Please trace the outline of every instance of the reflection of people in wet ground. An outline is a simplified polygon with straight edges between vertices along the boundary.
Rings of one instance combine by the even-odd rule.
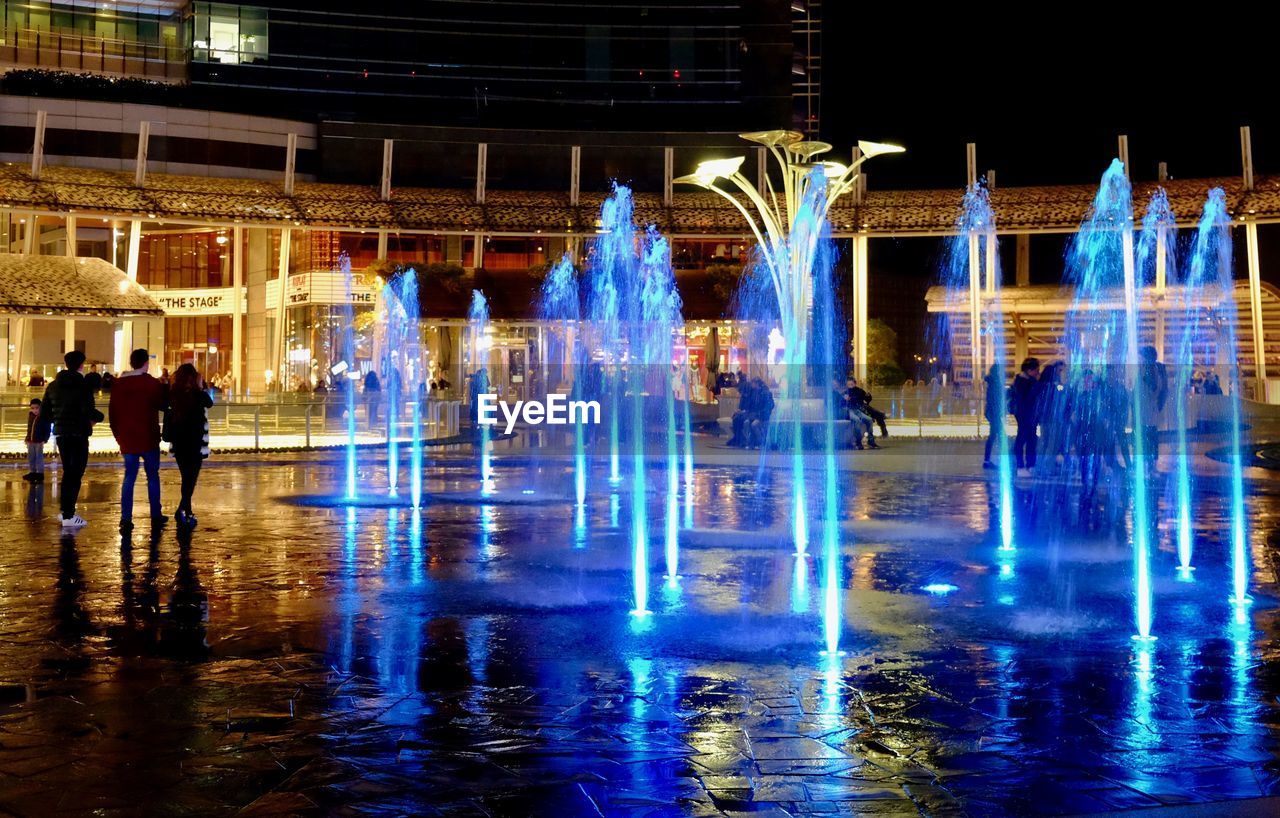
[[[68,531],[61,538],[58,563],[58,574],[53,602],[54,629],[59,641],[68,646],[80,644],[84,637],[91,635],[97,631],[85,606],[85,584],[74,534]]]
[[[29,519],[39,519],[43,517],[44,513],[44,501],[45,487],[43,481],[36,481],[29,484],[26,500],[26,514]]]
[[[185,659],[199,659],[207,654],[207,595],[201,585],[196,567],[191,557],[192,529],[180,528],[177,533],[178,547],[177,566],[167,606],[163,603],[158,581],[160,574],[160,531],[153,532],[148,541],[146,564],[141,568],[141,582],[135,580],[132,539],[126,534],[121,541],[121,590],[124,624],[112,630],[111,635],[117,650],[132,655],[161,655]]]

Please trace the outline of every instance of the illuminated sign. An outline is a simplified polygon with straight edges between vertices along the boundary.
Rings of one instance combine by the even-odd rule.
[[[194,316],[233,315],[233,287],[222,288],[190,289],[160,289],[148,290],[148,294],[155,300],[168,316]],[[244,312],[246,299],[242,297],[241,311]]]

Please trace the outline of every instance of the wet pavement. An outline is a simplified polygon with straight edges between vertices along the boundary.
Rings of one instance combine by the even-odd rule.
[[[1280,637],[1274,605],[1279,499],[1249,497],[1252,606],[1233,609],[1221,495],[1199,498],[1194,578],[1179,582],[1167,521],[1153,560],[1156,642],[1134,643],[1131,555],[1121,500],[1105,493],[1084,509],[1067,492],[1020,493],[1014,551],[997,549],[988,483],[954,476],[848,475],[840,587],[843,657],[821,656],[821,560],[791,557],[785,481],[778,474],[725,466],[697,470],[693,529],[685,531],[678,587],[663,585],[661,546],[652,548],[654,615],[632,618],[625,493],[615,501],[600,478],[582,527],[567,504],[440,504],[424,508],[315,508],[278,499],[331,491],[341,482],[333,465],[305,462],[210,466],[196,498],[202,525],[190,536],[115,533],[115,471],[96,463],[89,471],[84,512],[92,524],[74,537],[59,536],[52,485],[33,490],[8,466],[0,474],[4,559],[0,568],[0,814],[215,815],[945,815],[1066,814],[1216,802],[1214,814],[1229,814],[1230,801],[1280,796]],[[431,469],[428,491],[469,490],[469,468]],[[499,464],[499,482],[544,489],[549,478]],[[362,491],[386,482],[374,466],[362,473]],[[164,469],[166,499],[176,496],[176,472]]]

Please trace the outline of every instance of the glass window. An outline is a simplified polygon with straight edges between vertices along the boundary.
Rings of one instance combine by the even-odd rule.
[[[265,62],[268,50],[268,19],[266,10],[226,4],[197,3],[193,5],[192,61],[231,64]]]

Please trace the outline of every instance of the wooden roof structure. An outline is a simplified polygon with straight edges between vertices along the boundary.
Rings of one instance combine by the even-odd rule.
[[[296,182],[293,195],[286,195],[281,182],[149,173],[145,187],[136,187],[132,173],[60,166],[46,166],[37,182],[25,164],[4,164],[0,166],[0,208],[32,213],[144,218],[169,222],[293,226],[327,229],[383,229],[395,232],[578,235],[595,233],[605,192],[584,192],[575,206],[567,192],[488,190],[483,203],[476,203],[473,190],[395,187],[386,202],[375,185]],[[860,204],[846,195],[830,211],[835,235],[938,236],[953,234],[964,191],[957,189],[868,191]],[[1097,190],[1094,185],[998,187],[990,194],[999,233],[1074,232],[1085,217]],[[1223,187],[1232,217],[1280,222],[1280,176],[1258,176],[1253,190],[1246,190],[1242,178],[1231,177],[1135,183],[1133,197],[1138,219],[1155,188],[1164,187],[1179,224],[1193,224],[1211,187]],[[635,192],[635,217],[673,236],[743,236],[747,227],[733,206],[712,192],[677,187],[669,207],[658,193]]]
[[[14,254],[0,254],[0,314],[41,316],[78,317],[162,316],[165,312],[138,283],[129,280],[124,271],[99,258]]]

